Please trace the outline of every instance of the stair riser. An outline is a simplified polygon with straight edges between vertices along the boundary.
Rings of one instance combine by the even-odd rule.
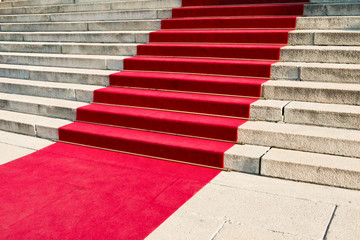
[[[43,43],[35,44],[30,43],[26,44],[21,44],[9,42],[5,44],[0,44],[0,52],[13,52],[36,53],[46,53],[69,54],[94,55],[101,55],[124,56],[134,56],[136,53],[136,45],[107,45],[97,44],[93,45],[69,44],[55,44],[57,43],[49,44],[41,44]]]
[[[124,59],[124,69],[129,70],[161,71],[168,72],[202,73],[207,74],[241,76],[261,77],[265,78],[269,76],[271,65],[270,61],[263,64],[254,64],[251,62],[234,62],[230,64],[226,62],[220,62],[214,65],[213,63],[193,62],[181,62],[161,61],[160,57],[158,61],[150,61],[140,60],[132,58]]]
[[[311,102],[326,103],[341,104],[360,105],[360,92],[355,90],[349,90],[327,89],[303,88],[297,87],[277,86],[273,86],[264,84],[262,93],[264,98],[269,99],[283,100],[302,101]]]
[[[286,149],[298,150],[317,153],[332,154],[341,156],[356,157],[360,157],[360,154],[358,150],[360,147],[360,142],[356,141],[341,139],[335,139],[320,137],[315,138],[310,136],[301,135],[295,134],[265,131],[252,129],[247,129],[245,125],[239,127],[238,134],[238,141],[242,143],[249,144],[281,148]]]
[[[39,81],[48,81],[53,82],[72,83],[84,84],[95,85],[102,85],[104,86],[108,84],[109,78],[108,74],[101,75],[92,73],[89,70],[89,74],[74,73],[68,72],[61,72],[43,71],[37,70],[15,69],[8,69],[0,68],[0,76],[3,77],[34,80]]]
[[[360,13],[360,4],[356,3],[350,4],[352,3],[348,4],[309,4],[304,6],[304,16],[358,16]]]
[[[98,59],[94,59],[90,58],[85,59],[81,58],[54,57],[49,56],[47,57],[43,56],[39,57],[27,56],[11,56],[3,54],[4,55],[0,55],[0,63],[5,64],[12,64],[27,65],[42,66],[63,67],[76,68],[99,69],[104,70],[108,69],[109,70],[116,70],[123,69],[123,60]]]
[[[173,9],[173,18],[190,17],[195,17],[218,16],[254,16],[275,15],[280,16],[284,15],[286,16],[299,15],[303,15],[303,5],[269,5],[267,6],[249,6],[231,7],[217,8],[215,9],[211,7],[209,8],[177,8]]]
[[[359,83],[360,74],[358,65],[341,65],[339,66],[334,64],[332,65],[322,65],[313,63],[296,63],[288,64],[284,62],[280,62],[272,65],[271,70],[271,79],[281,79],[296,80],[307,81],[326,82],[349,83]]]
[[[275,60],[279,59],[280,51],[280,46],[277,48],[256,47],[256,46],[251,47],[223,46],[200,46],[194,45],[185,47],[180,45],[172,46],[168,46],[164,45],[160,46],[153,46],[149,44],[147,45],[142,45],[138,46],[137,51],[137,55],[163,56],[184,56],[195,57],[216,58],[253,59],[260,59]]]
[[[288,32],[262,32],[256,33],[242,32],[228,32],[202,33],[202,34],[187,32],[189,33],[178,31],[179,32],[163,31],[159,31],[150,33],[150,42],[184,42],[188,43],[195,42],[205,43],[209,42],[214,43],[244,43],[249,44],[253,43],[262,44],[287,44],[288,40]]]
[[[148,42],[149,38],[149,33],[139,33],[133,32],[135,33],[75,33],[71,34],[71,33],[39,34],[20,34],[12,33],[0,34],[0,41],[14,41],[37,42],[67,42],[90,43],[143,43]]]
[[[280,60],[283,62],[299,62],[328,63],[332,63],[353,64],[360,64],[360,50],[349,49],[345,50],[317,49],[293,49],[285,47],[281,49]]]
[[[36,104],[30,103],[21,102],[4,100],[5,99],[0,99],[0,108],[5,110],[9,110],[19,112],[37,115],[57,118],[71,120],[75,120],[76,118],[76,108],[69,108],[53,106]]]
[[[61,88],[43,87],[36,86],[22,85],[6,83],[0,83],[1,92],[6,93],[18,94],[34,96],[60,99],[77,101],[90,102],[93,100],[93,91],[88,90],[72,89]]]
[[[115,12],[89,13],[82,13],[64,14],[42,15],[29,15],[5,16],[0,16],[0,21],[9,23],[12,22],[62,22],[85,21],[93,21],[116,20],[122,20],[129,19],[127,20],[142,19],[148,19],[167,18],[171,17],[171,10],[140,10],[138,11],[123,11]]]
[[[96,22],[87,22],[83,23],[79,22],[68,23],[64,22],[60,23],[31,23],[19,24],[15,23],[11,24],[0,24],[1,31],[8,32],[32,32],[30,31],[39,32],[67,31],[112,31],[115,29],[118,31],[125,31],[127,30],[131,31],[142,30],[155,30],[160,29],[161,24],[159,20],[137,21],[130,21],[122,21],[104,22],[100,21]]]
[[[275,18],[235,18],[229,19],[225,18],[215,19],[208,18],[198,19],[167,19],[162,22],[162,29],[202,29],[217,28],[221,29],[234,28],[258,28],[262,29],[271,28],[295,28],[296,24],[296,17],[285,17],[283,18],[277,17]]]
[[[106,2],[88,4],[74,5],[64,5],[42,6],[26,7],[18,8],[0,9],[0,14],[32,14],[55,13],[85,12],[119,10],[130,9],[128,10],[141,9],[164,8],[178,7],[181,6],[181,2],[172,0],[163,0],[161,1],[143,1],[121,2],[116,2],[112,3]]]
[[[302,17],[297,19],[297,22],[296,29],[321,29],[325,30],[338,29],[342,30],[345,29],[359,29],[360,27],[360,17],[356,16],[351,17]]]
[[[360,112],[356,113],[349,113],[334,111],[322,111],[317,109],[311,110],[313,109],[308,109],[294,108],[286,106],[284,113],[284,122],[288,123],[301,124],[320,126],[342,128],[353,129],[360,130]]]

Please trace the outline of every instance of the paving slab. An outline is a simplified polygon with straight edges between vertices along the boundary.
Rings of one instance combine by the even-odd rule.
[[[358,240],[360,235],[360,209],[349,207],[343,206],[339,206],[336,210],[328,231],[326,238],[326,240],[337,240],[341,239],[348,240]]]
[[[209,224],[206,231],[212,231],[214,235],[221,239],[223,230],[224,237],[227,231],[236,231],[233,229],[228,229],[230,224],[235,224],[246,228],[242,230],[247,234],[241,239],[253,239],[249,236],[256,236],[260,232],[265,232],[273,236],[279,236],[270,233],[279,233],[286,236],[293,236],[293,239],[322,239],[335,208],[335,205],[310,201],[306,199],[288,197],[281,194],[272,194],[243,189],[231,186],[221,185],[215,183],[217,178],[229,174],[224,172],[214,179],[211,183],[206,186],[178,210],[177,214],[192,216],[198,216],[197,224],[195,222],[191,225],[173,215],[156,231],[147,239],[155,239],[160,233],[165,236],[171,232],[174,236],[174,227],[169,226],[188,226],[188,231],[177,231],[175,236],[179,239],[199,239],[197,236],[204,232],[204,228],[199,228],[196,226],[201,223],[201,219],[208,219],[213,221],[212,225]],[[219,225],[222,221],[226,222],[221,229],[216,229],[215,225]],[[231,177],[239,173],[229,173]],[[269,190],[277,187],[273,185]],[[213,238],[199,238],[202,239],[215,239]]]
[[[0,165],[1,165],[16,159],[32,153],[35,151],[27,148],[26,148],[10,145],[8,144],[0,143],[0,150],[1,154],[0,159]]]

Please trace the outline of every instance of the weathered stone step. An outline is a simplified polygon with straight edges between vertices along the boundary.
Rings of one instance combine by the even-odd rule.
[[[0,6],[11,4],[12,7],[23,6],[36,6],[45,5],[64,4],[72,4],[76,1],[74,0],[33,0],[27,1],[21,0],[23,1],[7,1],[3,3],[0,4]]]
[[[288,123],[303,124],[319,126],[323,126],[341,128],[355,129],[360,130],[360,106],[345,105],[339,104],[325,104],[321,103],[301,102],[293,101],[284,107],[284,122]]]
[[[343,3],[339,3],[335,2],[337,3],[329,3],[309,4],[305,4],[304,7],[304,16],[358,16],[360,13],[360,3],[358,2]]]
[[[37,81],[20,79],[4,78],[0,78],[0,91],[3,93],[9,93],[26,95],[43,97],[61,99],[76,101],[87,102],[93,102],[93,92],[97,89],[103,88],[103,86],[89,85],[78,84],[64,83],[53,82]]]
[[[8,22],[6,23],[15,22],[63,22],[86,21],[101,21],[118,20],[151,19],[156,19],[171,18],[171,9],[166,10],[162,9],[163,10],[124,10],[108,11],[86,12],[70,13],[48,14],[33,14],[11,15],[0,15],[0,22]]]
[[[263,84],[262,93],[263,97],[267,99],[285,100],[294,101],[319,102],[317,103],[349,104],[350,105],[360,105],[360,84],[327,83],[321,82],[313,82],[293,81],[280,80],[276,81],[269,81]]]
[[[0,64],[10,64],[23,65],[44,66],[57,67],[74,68],[93,69],[108,70],[112,70],[116,71],[123,68],[123,61],[126,56],[119,56],[85,55],[59,54],[28,53],[4,52],[0,52]]]
[[[74,101],[66,100],[50,98],[32,96],[13,94],[4,93],[0,93],[0,109],[37,115],[70,120],[76,120],[76,108],[87,105],[89,103]]]
[[[11,146],[15,146],[20,147],[31,150],[39,150],[52,144],[53,144],[53,142],[49,140],[30,136],[28,136],[21,134],[13,133],[6,131],[0,131],[0,143],[5,144],[7,144]],[[14,158],[10,159],[13,160]]]
[[[320,17],[301,17],[297,18],[297,22],[296,29],[322,29],[326,30],[337,29],[344,30],[359,29],[360,27],[360,16],[324,16]]]
[[[92,21],[70,22],[48,22],[26,23],[0,23],[0,30],[4,32],[47,32],[70,31],[112,31],[115,29],[118,31],[138,31],[155,30],[160,29],[161,25],[161,20],[152,20],[145,20],[109,21]]]
[[[100,11],[122,10],[129,9],[129,10],[140,9],[166,8],[181,7],[181,1],[177,0],[143,0],[139,1],[118,1],[112,2],[104,1],[106,2],[84,3],[73,4],[53,5],[31,6],[7,7],[5,8],[0,5],[0,15],[25,14],[32,14],[55,13],[85,12]]]
[[[0,52],[14,52],[37,53],[45,53],[68,54],[96,55],[128,56],[132,56],[136,55],[136,50],[137,44],[133,43],[126,43],[122,44],[110,43],[105,44],[97,43],[65,43],[43,42],[19,42],[11,41],[13,42],[0,41]]]
[[[261,175],[294,180],[340,187],[360,190],[360,184],[359,180],[360,176],[360,158],[343,157],[324,154],[304,152],[300,151],[288,150],[272,148],[261,158]]]
[[[314,63],[292,62],[279,62],[272,65],[271,77],[274,79],[286,79],[306,81],[326,82],[349,83],[360,83],[360,64],[342,64],[320,63]]]
[[[293,124],[276,123],[257,121],[249,121],[238,128],[238,141],[241,143],[256,145],[267,146],[286,149],[295,150],[334,155],[360,158],[360,131],[356,130],[343,129]]]
[[[97,43],[145,43],[149,41],[149,35],[150,31],[90,31],[82,31],[80,32],[33,32],[29,33],[27,32],[0,32],[0,41],[14,41],[37,42],[74,42]]]
[[[318,30],[297,30],[289,32],[289,41],[288,45],[315,45],[322,46],[320,45],[329,46],[360,46],[360,40],[359,42],[360,35],[360,31],[348,30]]]
[[[286,46],[281,48],[280,61],[287,62],[302,62],[325,63],[333,63],[360,64],[360,47],[346,46]]]
[[[4,110],[0,110],[0,130],[21,134],[43,138],[50,139],[58,139],[58,128],[70,123],[71,121],[60,119],[46,117],[28,114],[9,111]]]
[[[108,85],[109,81],[109,75],[118,71],[101,70],[91,69],[68,68],[52,67],[36,66],[16,65],[4,64],[0,64],[0,77],[14,78],[21,79],[25,79],[37,81],[59,82],[66,83],[74,83],[90,85]]]

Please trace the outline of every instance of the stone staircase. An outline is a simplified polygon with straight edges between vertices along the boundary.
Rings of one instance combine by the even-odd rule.
[[[355,0],[316,0],[304,6],[304,17],[297,18],[295,30],[289,33],[289,45],[281,49],[279,62],[272,65],[270,80],[262,84],[262,98],[250,105],[250,120],[238,128],[237,144],[225,153],[225,166],[235,170],[275,177],[356,189],[360,189],[360,56],[359,52],[360,18],[360,4]],[[171,18],[171,8],[181,6],[181,0],[122,1],[71,0],[32,0],[28,1],[7,1],[0,3],[0,130],[48,139],[58,138],[58,128],[76,119],[76,109],[93,101],[93,92],[109,84],[109,75],[123,69],[123,59],[137,54],[137,45],[149,41],[149,33],[161,27],[161,19]],[[208,21],[198,18],[178,19],[179,28],[188,21],[199,21],[199,29],[206,28]],[[168,28],[167,33],[177,38],[176,32]],[[245,22],[256,21],[251,15]],[[196,1],[189,1],[189,5],[196,5]],[[166,28],[167,21],[163,21],[162,27]],[[282,31],[266,26],[273,31]],[[267,22],[265,16],[261,23]]]

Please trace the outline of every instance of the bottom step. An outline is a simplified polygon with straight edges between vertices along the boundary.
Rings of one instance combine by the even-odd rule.
[[[355,189],[360,189],[360,159],[356,158],[344,157],[330,155],[287,150],[273,148],[262,157],[261,164],[261,175],[294,180],[297,181],[309,182],[333,186]]]

